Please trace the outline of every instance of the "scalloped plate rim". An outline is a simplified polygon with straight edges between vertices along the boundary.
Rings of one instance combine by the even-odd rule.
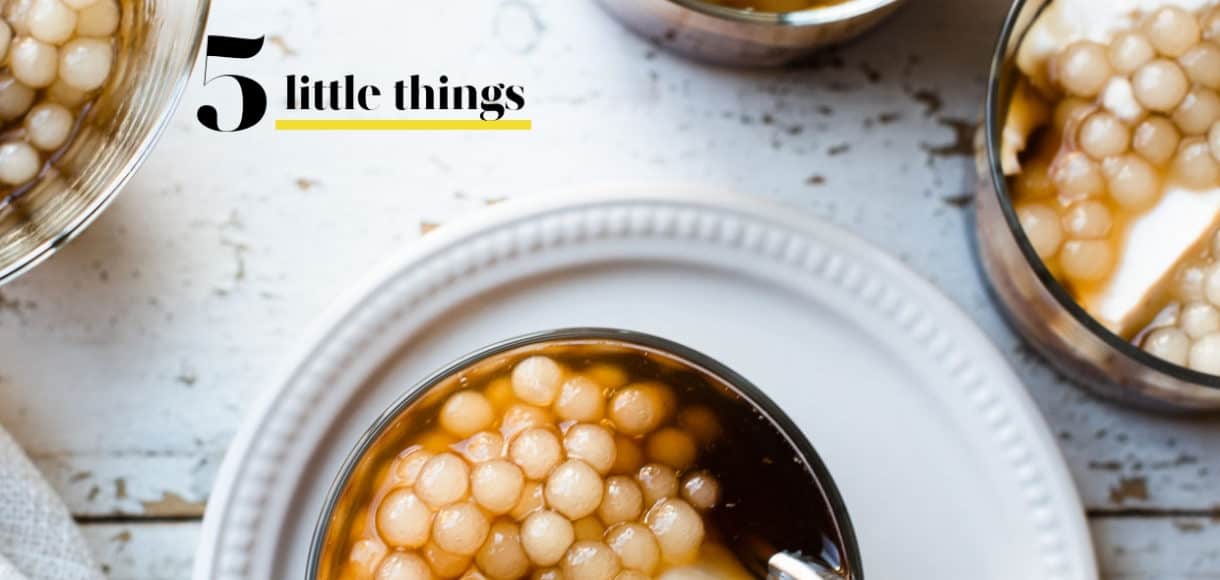
[[[563,209],[643,203],[686,205],[771,222],[836,249],[850,248],[867,267],[883,269],[887,275],[904,281],[906,290],[922,305],[944,316],[937,321],[973,353],[984,358],[978,366],[989,369],[995,384],[1004,389],[1019,416],[1031,424],[1034,447],[1043,453],[1046,485],[1058,492],[1074,513],[1055,515],[1063,542],[1075,547],[1075,561],[1082,575],[1071,579],[1096,579],[1098,574],[1092,539],[1084,515],[1084,509],[1063,457],[1035,403],[991,340],[963,310],[928,281],[890,255],[847,230],[794,207],[719,189],[684,185],[647,185],[625,184],[533,195],[497,204],[448,223],[437,230],[394,251],[383,264],[336,299],[314,323],[284,361],[281,372],[271,374],[272,382],[255,397],[230,445],[215,480],[202,525],[193,571],[194,580],[208,580],[219,577],[246,578],[249,574],[225,576],[216,566],[221,550],[218,541],[231,514],[233,495],[240,473],[252,459],[253,448],[277,404],[290,392],[311,357],[329,345],[339,330],[375,298],[377,291],[393,280],[395,276],[482,233],[525,220],[537,219]]]

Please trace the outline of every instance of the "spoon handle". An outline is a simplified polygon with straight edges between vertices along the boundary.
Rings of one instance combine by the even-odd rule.
[[[768,580],[846,580],[846,578],[821,566],[781,552],[774,555],[768,562],[769,569]]]

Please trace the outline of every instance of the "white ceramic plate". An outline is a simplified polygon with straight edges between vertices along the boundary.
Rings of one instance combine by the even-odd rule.
[[[1020,383],[987,339],[955,306],[897,262],[837,228],[755,200],[705,193],[644,194],[632,192],[569,196],[503,204],[463,223],[447,226],[414,245],[331,315],[287,373],[254,408],[225,460],[207,511],[194,579],[254,580],[303,578],[309,542],[326,492],[347,452],[383,409],[428,373],[484,345],[538,330],[580,326],[621,327],[672,339],[718,359],[763,389],[801,426],[836,478],[855,523],[868,580],[1095,580],[1098,575],[1081,505],[1051,436]]]

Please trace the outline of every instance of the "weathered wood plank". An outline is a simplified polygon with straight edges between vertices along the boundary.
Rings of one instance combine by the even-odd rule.
[[[160,518],[201,517],[220,457],[190,454],[151,456],[144,454],[107,453],[93,456],[59,455],[35,456],[35,463],[54,485],[75,514],[87,517],[138,516]]]
[[[197,522],[172,523],[89,524],[82,527],[83,533],[97,560],[112,580],[185,580],[189,578],[200,526]]]
[[[1105,580],[1220,580],[1220,526],[1215,519],[1192,517],[1168,518],[1108,518],[1094,519],[1092,525]]]

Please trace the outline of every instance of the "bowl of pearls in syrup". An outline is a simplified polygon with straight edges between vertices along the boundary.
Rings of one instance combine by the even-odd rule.
[[[333,485],[315,533],[307,577],[313,580],[410,580],[430,578],[664,579],[800,577],[862,579],[860,557],[847,511],[829,473],[799,429],[759,389],[712,359],[672,342],[630,331],[568,328],[505,341],[465,357],[412,388],[380,417],[352,452]]]

